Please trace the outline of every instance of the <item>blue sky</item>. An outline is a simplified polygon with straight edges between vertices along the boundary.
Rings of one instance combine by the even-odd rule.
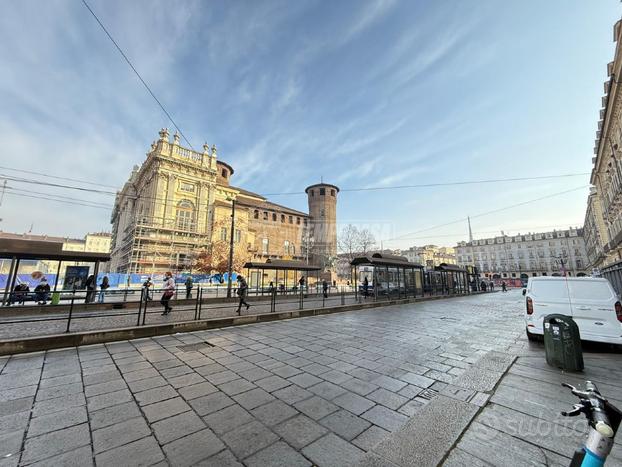
[[[89,0],[93,8],[197,149],[206,141],[218,147],[219,157],[236,168],[232,183],[260,193],[297,192],[322,178],[343,188],[371,187],[589,172],[607,63],[613,58],[612,27],[621,14],[619,1],[399,1],[395,0],[355,1],[131,1]],[[161,126],[172,127],[79,0],[8,0],[0,20],[0,134],[3,147],[1,165],[121,187],[133,165],[140,164]],[[466,237],[466,222],[413,234],[429,227],[589,184],[588,175],[564,179],[433,188],[341,193],[339,200],[339,222],[370,227],[384,246],[393,248],[432,243],[452,245]],[[7,192],[0,210],[1,230],[40,233],[81,236],[88,231],[110,230],[109,211],[19,197]],[[499,232],[544,230],[583,223],[587,188],[492,215],[473,218],[475,236],[491,236]],[[111,204],[113,198],[11,183],[13,187]],[[306,211],[305,195],[271,196],[271,200]]]

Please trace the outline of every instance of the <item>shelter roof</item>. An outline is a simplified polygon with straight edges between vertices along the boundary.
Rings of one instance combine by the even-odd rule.
[[[5,238],[0,238],[0,258],[36,259],[45,260],[77,261],[92,262],[98,261],[105,262],[110,260],[110,254],[106,253],[100,253],[62,250],[63,243],[59,242]]]
[[[419,268],[424,268],[421,264],[409,262],[406,257],[396,255],[380,253],[375,253],[370,256],[363,256],[355,258],[351,261],[350,265],[360,265],[367,264],[377,266],[383,266]]]
[[[269,259],[265,263],[255,262],[247,262],[243,268],[252,269],[286,270],[315,271],[321,270],[320,266],[308,264],[302,261]]]

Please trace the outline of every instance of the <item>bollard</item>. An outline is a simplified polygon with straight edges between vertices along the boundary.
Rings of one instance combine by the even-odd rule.
[[[342,306],[345,305],[345,293],[342,287],[341,294],[341,304]]]
[[[75,296],[75,292],[72,296],[71,301],[68,318],[67,326],[66,331],[67,333],[70,332],[70,327],[73,309]]]
[[[276,289],[271,291],[271,296],[270,311],[271,313],[276,311]]]
[[[139,305],[137,320],[137,322],[136,326],[139,326],[140,324],[140,319],[143,305],[144,297],[144,289],[141,289],[141,293]],[[146,302],[145,304],[145,312],[146,310]]]
[[[302,310],[304,306],[304,301],[302,287],[301,290],[299,297],[299,309]]]

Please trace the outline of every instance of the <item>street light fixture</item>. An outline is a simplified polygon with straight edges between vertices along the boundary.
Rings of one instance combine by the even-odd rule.
[[[228,270],[227,293],[227,298],[231,298],[232,286],[232,276],[233,258],[234,240],[235,218],[235,199],[227,197],[227,201],[232,201],[231,219],[230,242],[229,248]]]

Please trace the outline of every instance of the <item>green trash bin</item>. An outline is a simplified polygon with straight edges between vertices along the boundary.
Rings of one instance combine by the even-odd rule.
[[[54,305],[58,305],[60,302],[60,292],[53,292],[51,296],[51,304]]]
[[[545,316],[543,325],[544,329],[544,342],[547,364],[554,367],[569,371],[582,371],[584,367],[579,329],[572,317],[559,314],[553,314]]]

